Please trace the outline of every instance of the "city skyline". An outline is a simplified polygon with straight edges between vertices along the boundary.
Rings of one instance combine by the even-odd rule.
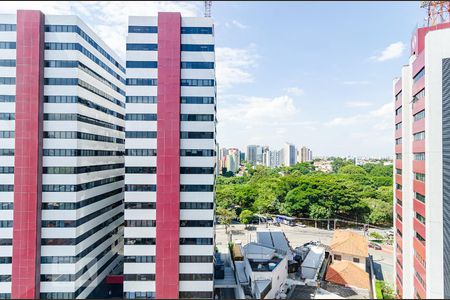
[[[233,146],[243,149],[249,144],[266,144],[272,148],[282,144],[286,140],[298,145],[307,145],[314,150],[317,156],[364,156],[391,157],[393,132],[391,128],[393,107],[390,93],[392,79],[400,75],[397,70],[408,59],[410,43],[408,37],[416,25],[421,26],[426,12],[419,7],[419,2],[362,3],[352,2],[328,3],[324,12],[320,3],[303,2],[278,4],[267,2],[258,3],[258,14],[252,14],[255,3],[228,3],[214,2],[212,12],[215,25],[217,49],[216,53],[218,90],[218,142],[221,147]],[[5,2],[3,13],[13,13],[17,8],[40,9],[47,14],[78,14],[114,50],[124,59],[127,15],[154,15],[158,11],[179,11],[185,16],[201,16],[203,12],[203,2],[136,2],[127,3],[99,2],[94,3],[72,2],[42,2],[38,3],[26,2]],[[274,11],[284,16],[276,27],[265,21]],[[280,39],[275,43],[266,38],[268,33]],[[328,88],[324,89],[321,79],[325,75]],[[287,43],[292,47],[280,47]],[[377,18],[382,13],[383,19]],[[358,23],[358,30],[353,29]],[[324,45],[314,47],[307,45]]]

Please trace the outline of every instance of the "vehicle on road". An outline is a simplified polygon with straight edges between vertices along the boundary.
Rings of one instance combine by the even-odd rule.
[[[380,250],[383,248],[378,244],[373,242],[369,242],[369,246],[368,244],[369,247],[374,249],[376,250]]]

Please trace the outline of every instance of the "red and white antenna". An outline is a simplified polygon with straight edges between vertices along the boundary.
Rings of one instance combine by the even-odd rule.
[[[450,22],[450,1],[421,1],[420,7],[427,10],[427,17],[425,18],[426,26],[433,26],[439,24]]]

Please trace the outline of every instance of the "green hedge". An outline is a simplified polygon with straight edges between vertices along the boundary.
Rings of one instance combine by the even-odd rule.
[[[379,280],[377,280],[375,284],[376,294],[376,299],[383,299],[382,286],[383,288],[383,282]]]

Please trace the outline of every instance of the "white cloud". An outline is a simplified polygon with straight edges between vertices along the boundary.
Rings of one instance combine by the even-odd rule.
[[[225,90],[236,84],[253,82],[254,78],[251,70],[257,67],[257,61],[260,57],[256,52],[255,46],[251,46],[247,48],[240,48],[218,47],[216,49],[216,74],[219,92]]]
[[[368,107],[374,105],[370,102],[364,101],[349,101],[345,103],[345,106],[351,108],[357,108],[364,107]]]
[[[231,20],[233,21],[227,22],[225,23],[225,27],[229,28],[233,28],[233,27],[241,29],[247,29],[248,27],[248,26],[243,24],[240,22],[236,20]]]
[[[370,58],[372,59],[380,62],[400,57],[405,49],[405,45],[403,42],[399,41],[394,43],[393,43],[386,47],[379,55],[373,56]]]
[[[125,58],[125,39],[127,31],[128,20],[128,16],[140,16],[144,15],[151,16],[157,15],[158,11],[179,11],[184,16],[201,16],[202,12],[202,7],[201,2],[187,2],[143,1],[63,1],[55,1],[4,1],[2,4],[2,13],[14,13],[18,9],[37,9],[42,11],[46,14],[76,15],[82,19],[104,42],[124,60]]]
[[[219,122],[243,122],[251,125],[255,125],[263,123],[289,121],[293,115],[297,112],[297,108],[295,107],[293,99],[288,96],[285,95],[273,98],[253,97],[247,97],[243,96],[237,97],[234,103],[229,103],[224,107],[218,109],[218,118]]]
[[[289,94],[296,96],[300,96],[304,94],[304,90],[300,88],[296,87],[288,87],[290,88],[285,88],[284,91]]]
[[[337,117],[330,121],[324,124],[329,127],[336,126],[346,126],[358,124],[358,126],[363,125],[369,125],[373,128],[379,130],[383,130],[391,128],[393,123],[391,119],[392,119],[393,115],[393,107],[392,103],[387,103],[374,110],[361,114],[357,114],[352,116],[346,117]]]
[[[366,85],[370,83],[369,81],[344,81],[343,84],[346,85]]]

